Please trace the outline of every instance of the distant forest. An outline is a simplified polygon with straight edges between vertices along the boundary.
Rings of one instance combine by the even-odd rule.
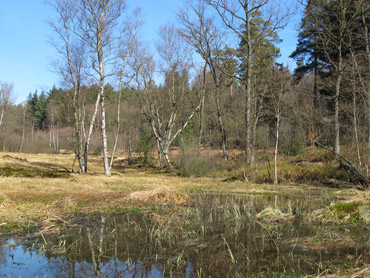
[[[75,153],[76,171],[82,173],[88,170],[88,156],[92,154],[103,155],[105,175],[109,175],[117,152],[125,151],[128,156],[137,151],[147,158],[149,151],[158,151],[158,167],[181,167],[180,162],[174,160],[169,151],[175,147],[183,151],[192,150],[195,159],[201,159],[204,148],[219,149],[223,160],[230,160],[232,151],[239,149],[244,161],[252,169],[262,150],[269,150],[275,155],[297,156],[318,142],[349,158],[362,171],[367,174],[370,163],[370,2],[366,0],[314,0],[296,4],[303,5],[304,13],[301,21],[297,45],[291,56],[298,64],[293,72],[275,60],[280,56],[278,32],[284,29],[296,10],[283,1],[263,0],[187,0],[177,13],[178,25],[168,24],[160,28],[155,45],[156,53],[151,53],[147,44],[141,40],[140,30],[144,21],[138,8],[130,15],[123,0],[50,0],[48,4],[55,10],[56,16],[48,23],[55,36],[52,43],[58,54],[53,63],[56,72],[60,75],[62,82],[46,92],[31,92],[24,103],[14,104],[13,86],[7,82],[0,82],[0,150],[13,152],[54,153],[69,151]]]

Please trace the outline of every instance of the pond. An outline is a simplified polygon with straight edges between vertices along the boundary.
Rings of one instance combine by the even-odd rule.
[[[68,231],[57,235],[44,235],[33,238],[13,238],[0,243],[0,277],[288,277],[319,273],[326,270],[330,272],[357,267],[370,263],[370,234],[367,226],[355,225],[320,225],[307,222],[304,216],[321,207],[327,206],[329,201],[326,197],[308,196],[303,198],[294,196],[263,195],[259,196],[235,194],[214,194],[209,193],[193,195],[196,205],[189,207],[158,207],[147,212],[137,211],[111,215],[78,215],[71,221],[75,224]],[[260,218],[261,212],[268,207],[280,212],[278,218]]]

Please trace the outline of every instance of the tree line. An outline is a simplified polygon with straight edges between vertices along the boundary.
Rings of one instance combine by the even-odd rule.
[[[143,152],[146,158],[150,149],[158,150],[158,166],[178,167],[169,153],[171,147],[178,146],[182,150],[187,146],[194,148],[198,159],[202,158],[202,146],[222,150],[222,160],[230,160],[230,150],[241,150],[246,164],[252,169],[258,158],[258,150],[271,149],[274,155],[275,181],[278,154],[297,155],[316,142],[331,146],[337,154],[345,151],[366,174],[370,160],[370,54],[369,35],[370,5],[366,0],[311,0],[301,4],[304,10],[296,49],[291,55],[298,64],[293,73],[285,66],[276,62],[280,54],[278,32],[284,29],[296,11],[291,3],[269,0],[186,0],[177,12],[177,27],[170,23],[159,28],[154,52],[149,51],[149,45],[140,39],[140,31],[143,24],[140,8],[129,14],[124,0],[57,0],[48,2],[57,14],[49,23],[55,36],[51,44],[57,49],[58,57],[52,64],[62,79],[61,85],[46,92],[30,94],[25,104],[14,105],[11,101],[12,85],[1,83],[0,124],[2,149],[10,151],[37,151],[41,149],[57,153],[61,148],[74,151],[77,171],[81,173],[87,172],[89,154],[98,153],[103,155],[105,174],[109,176],[117,150],[127,149],[129,158],[132,150]]]

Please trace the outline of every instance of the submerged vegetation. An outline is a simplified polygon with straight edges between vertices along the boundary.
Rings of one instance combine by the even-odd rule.
[[[124,163],[114,167],[111,178],[102,175],[101,158],[92,158],[90,175],[83,176],[71,173],[67,176],[50,178],[13,176],[0,178],[0,237],[4,239],[16,238],[2,243],[3,252],[11,255],[2,266],[6,273],[17,273],[8,268],[9,264],[22,262],[23,257],[18,258],[14,250],[24,248],[30,252],[37,250],[37,260],[44,263],[37,273],[53,276],[51,260],[58,263],[58,271],[67,275],[73,271],[82,275],[114,277],[113,273],[130,277],[136,272],[153,277],[207,277],[217,273],[224,277],[304,277],[308,275],[335,275],[332,277],[345,277],[362,272],[365,276],[369,273],[370,251],[368,227],[370,211],[368,192],[360,192],[353,188],[331,188],[320,185],[288,184],[281,183],[277,185],[247,182],[239,180],[227,181],[221,178],[209,177],[179,177],[175,170],[166,172],[158,168],[141,168],[137,165]],[[20,154],[18,159],[10,159],[17,164],[21,159],[32,165],[51,164],[57,158],[55,168],[61,169],[73,159],[73,155],[30,155]]]
[[[333,168],[333,176],[327,176],[327,171],[321,176],[322,170],[325,166],[324,162],[316,162],[322,166],[303,167],[289,157],[281,162],[287,164],[286,169],[282,168],[280,175],[286,179],[281,179],[281,186],[266,184],[269,175],[263,174],[266,169],[257,170],[250,175],[246,167],[236,159],[231,159],[220,168],[203,176],[191,175],[187,177],[178,177],[176,170],[163,170],[159,168],[145,166],[141,168],[140,164],[117,163],[110,178],[101,176],[101,160],[97,158],[91,158],[90,175],[82,176],[67,172],[65,168],[73,158],[72,155],[27,155],[23,154],[16,157],[4,154],[0,162],[0,169],[17,169],[0,178],[0,204],[2,208],[0,213],[2,225],[0,231],[14,232],[22,232],[23,227],[37,227],[42,230],[47,227],[56,227],[60,224],[67,223],[70,215],[81,213],[106,212],[115,212],[126,211],[132,208],[145,209],[153,206],[191,206],[195,203],[188,195],[200,192],[217,192],[228,193],[232,192],[256,195],[277,196],[291,196],[298,197],[306,194],[307,189],[311,196],[318,196],[326,202],[326,206],[322,206],[315,217],[297,212],[301,217],[306,217],[319,222],[336,222],[340,221],[367,223],[369,217],[368,212],[369,199],[367,193],[360,193],[348,186],[349,177],[344,173],[341,177],[342,170],[332,162],[328,162]],[[267,206],[258,212],[260,219],[272,216],[278,219],[292,216],[292,209],[288,212],[281,212],[274,207]],[[322,187],[330,178],[333,182],[329,187]],[[260,161],[256,166],[263,168],[266,162]],[[302,181],[317,186],[302,185]],[[300,160],[300,164],[312,163]],[[142,161],[137,158],[131,161]],[[338,201],[343,198],[348,201]],[[58,164],[52,163],[54,159]],[[301,178],[297,178],[298,172]],[[244,182],[249,179],[249,183]],[[319,196],[323,194],[328,196]]]
[[[322,275],[335,275],[335,277],[346,277],[346,273],[352,275],[361,272],[367,274],[370,253],[369,236],[364,226],[348,226],[344,229],[335,225],[314,225],[299,221],[301,215],[307,214],[326,204],[304,198],[291,198],[262,195],[257,196],[241,194],[196,193],[191,195],[194,201],[194,206],[179,207],[155,206],[148,208],[117,213],[93,213],[86,215],[77,214],[70,219],[68,233],[62,230],[58,231],[56,236],[45,231],[40,237],[11,242],[8,253],[15,256],[17,248],[26,248],[29,252],[39,249],[37,257],[40,261],[53,260],[53,265],[45,264],[38,274],[51,274],[53,268],[57,267],[57,273],[77,273],[87,276],[101,276],[113,277],[117,274],[126,277],[141,275],[152,277],[211,277],[219,275],[223,277],[302,277],[307,274]],[[21,261],[23,257],[16,257],[15,261]],[[264,209],[268,205],[276,206]]]

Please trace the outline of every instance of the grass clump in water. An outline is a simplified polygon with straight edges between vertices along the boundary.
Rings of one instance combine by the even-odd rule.
[[[194,203],[192,199],[188,196],[184,189],[180,189],[172,187],[167,186],[163,186],[149,191],[136,191],[127,196],[126,200],[144,203],[159,204],[187,205],[193,205]]]
[[[370,223],[370,202],[354,201],[352,202],[338,202],[336,203],[332,206],[330,208],[336,215],[340,220],[345,220],[351,222],[359,222]]]
[[[333,204],[326,208],[318,210],[311,215],[309,219],[316,222],[325,223],[370,223],[370,202],[359,200],[352,200],[354,201],[342,202],[337,202]]]
[[[294,216],[288,213],[284,213],[280,210],[276,208],[268,207],[267,207],[256,215],[255,218],[259,220],[262,220],[270,222],[285,222],[292,221],[294,218]]]

